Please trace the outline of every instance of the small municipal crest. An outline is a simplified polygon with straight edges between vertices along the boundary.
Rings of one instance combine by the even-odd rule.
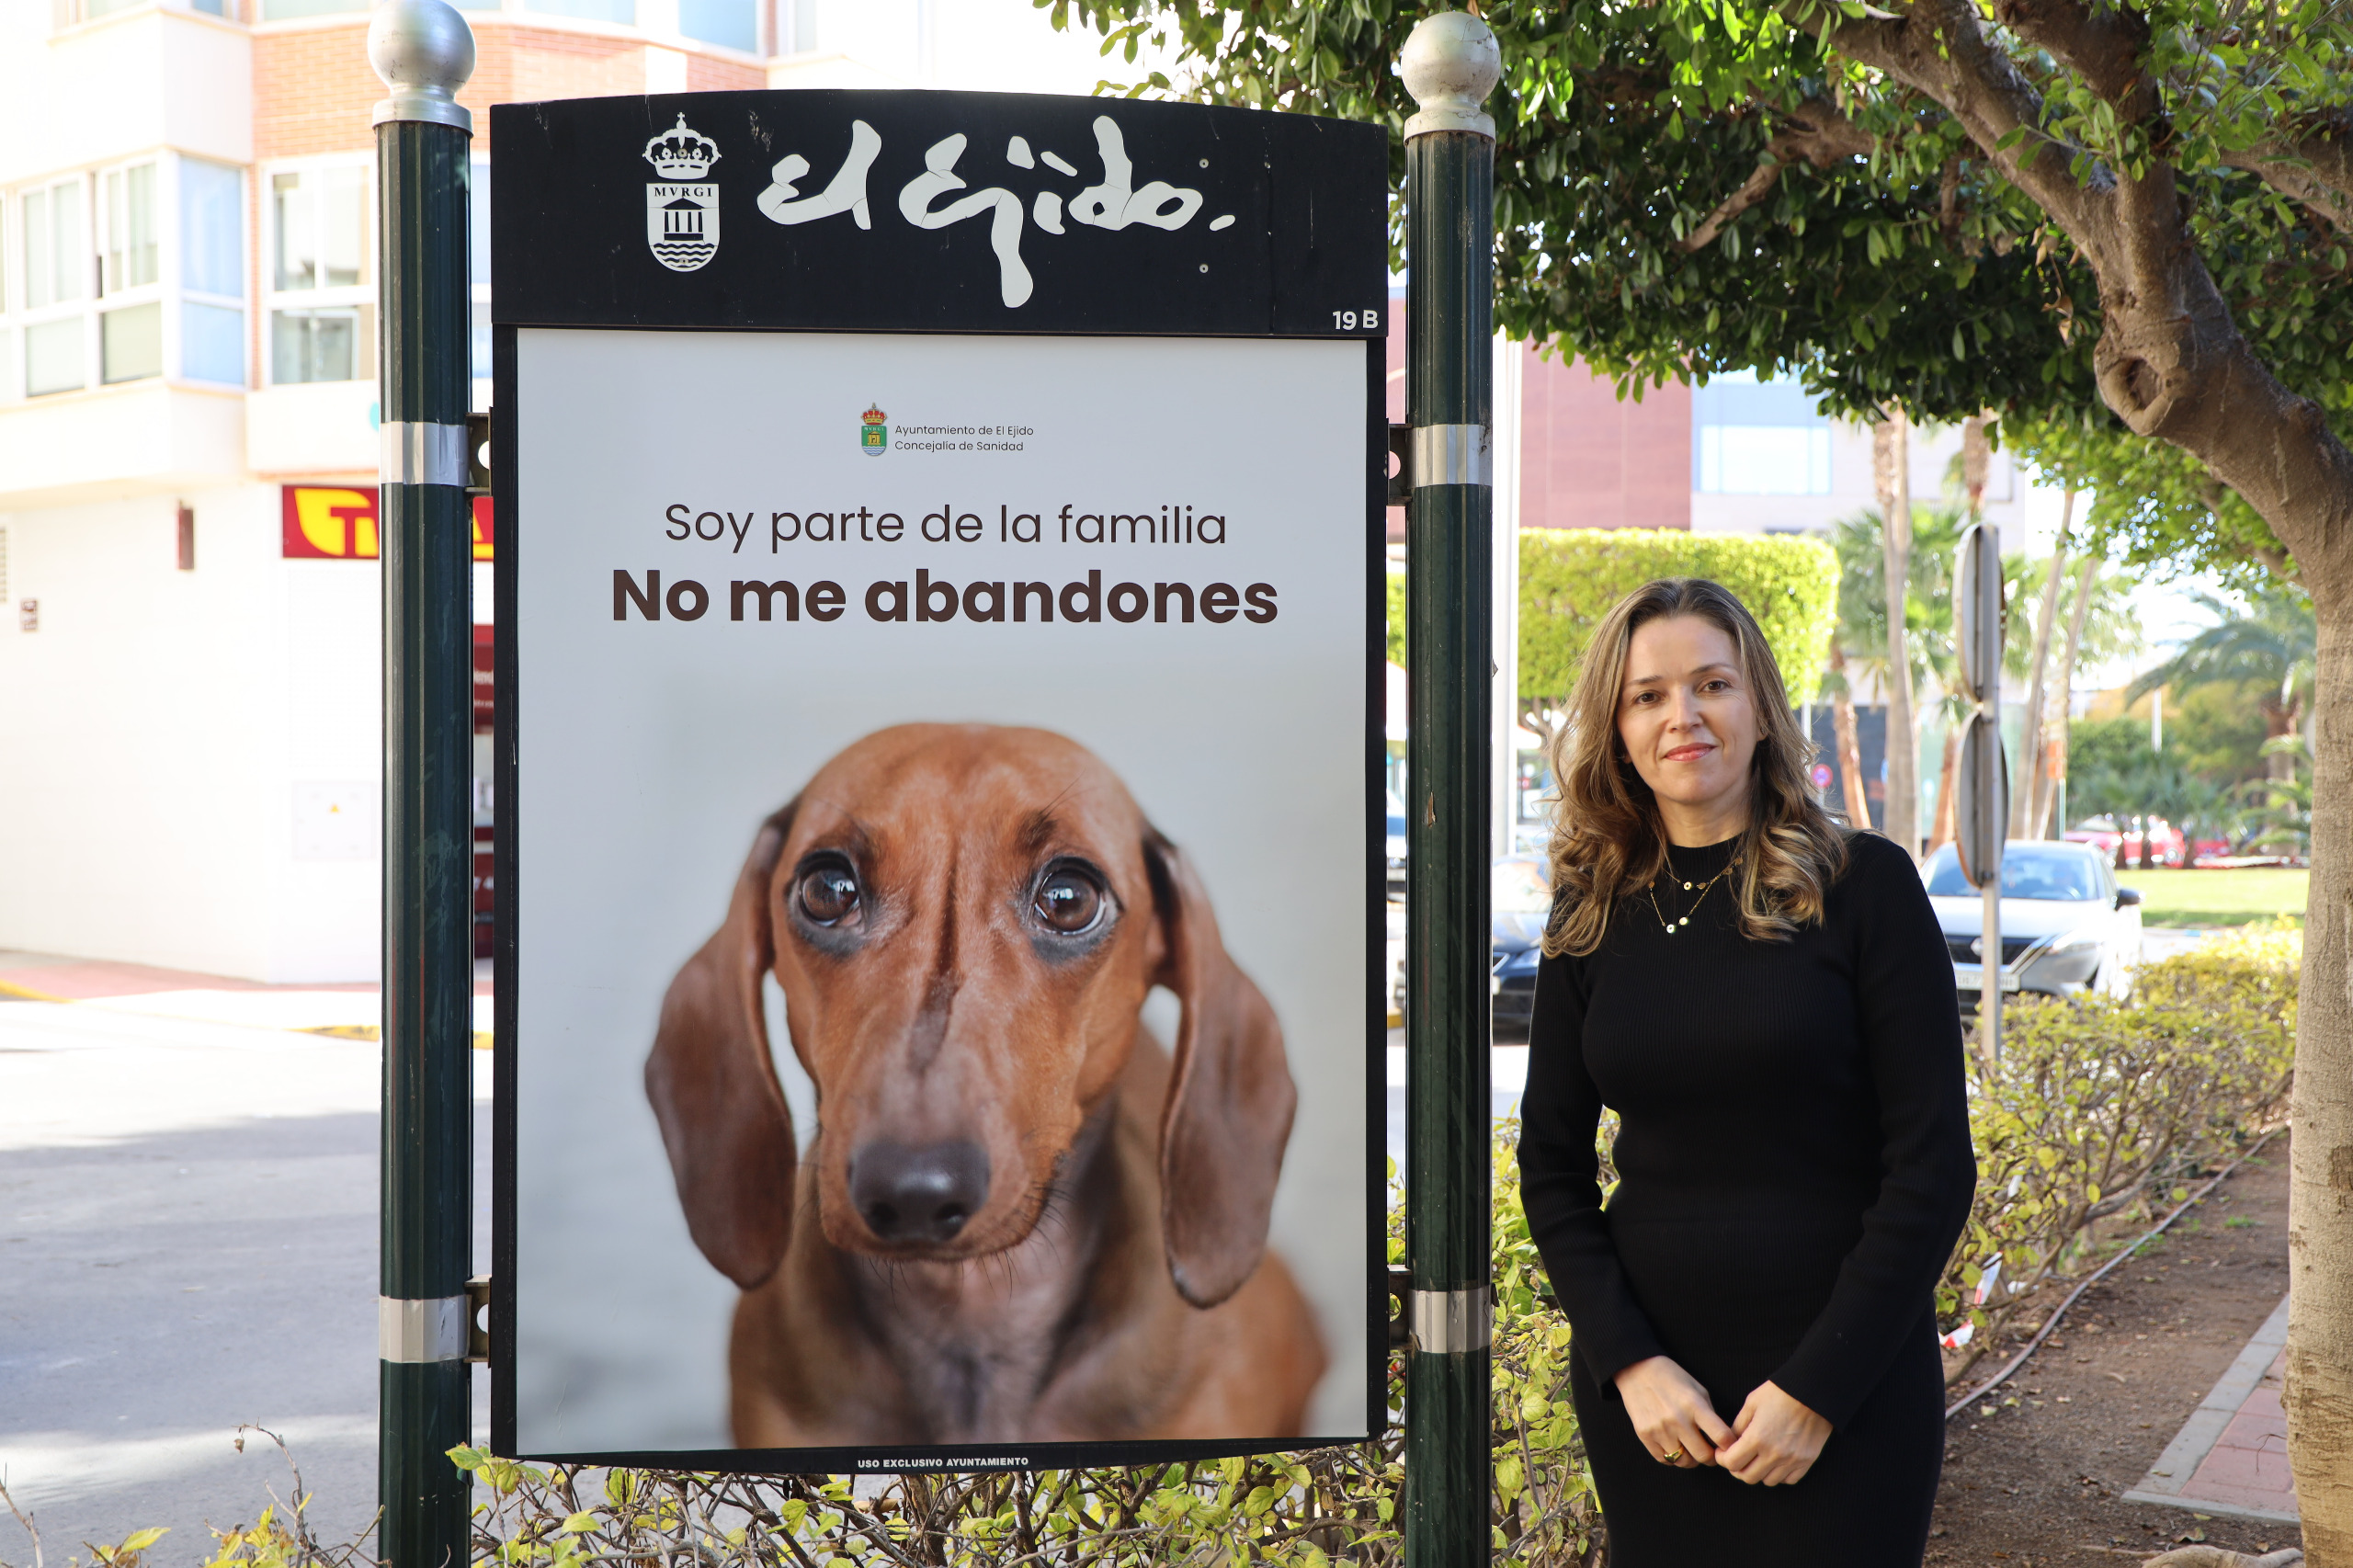
[[[714,256],[720,239],[720,215],[715,187],[702,182],[721,154],[715,142],[689,128],[681,113],[675,127],[648,140],[643,155],[662,179],[646,187],[646,235],[650,250],[662,266],[679,273],[699,269]]]
[[[869,455],[879,455],[886,449],[888,442],[887,415],[877,406],[870,405],[861,417],[860,441],[862,449]]]

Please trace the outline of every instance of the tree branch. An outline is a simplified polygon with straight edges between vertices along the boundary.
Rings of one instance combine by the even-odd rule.
[[[2224,155],[2222,161],[2227,165],[2256,175],[2271,187],[2302,205],[2342,234],[2353,236],[2353,113],[2340,111],[2316,120],[2310,134],[2289,134]]]
[[[1788,123],[1771,137],[1755,169],[1740,187],[1720,204],[1676,247],[1686,254],[1695,253],[1715,241],[1730,222],[1765,199],[1776,185],[1782,166],[1802,161],[1817,169],[1826,169],[1846,159],[1870,156],[1876,142],[1824,100],[1810,99],[1787,114]]]
[[[2108,203],[2114,181],[2104,168],[2096,168],[2088,183],[2078,183],[2071,166],[2080,150],[2041,129],[2043,97],[1990,38],[1968,0],[1918,0],[1904,19],[1847,18],[1825,6],[1797,25],[1812,27],[1826,48],[1923,93],[1945,109],[2016,186],[2053,220],[2094,265],[2111,246]],[[1798,6],[1784,0],[1784,14],[1796,22]]]

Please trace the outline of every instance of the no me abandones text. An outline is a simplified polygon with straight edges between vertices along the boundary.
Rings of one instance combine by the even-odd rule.
[[[919,567],[911,580],[879,580],[867,585],[858,601],[869,619],[883,623],[954,621],[1098,623],[1107,619],[1124,625],[1142,621],[1192,623],[1198,618],[1212,624],[1272,622],[1279,614],[1278,591],[1271,584],[1211,582],[1198,588],[1186,582],[1117,582],[1106,586],[1099,568],[1070,582],[978,581],[959,585]],[[831,580],[778,581],[733,580],[726,586],[727,619],[835,620],[851,608],[850,590]],[[637,574],[616,568],[612,581],[612,617],[615,621],[701,620],[715,606],[712,591],[698,579],[674,576],[666,585],[658,568]]]

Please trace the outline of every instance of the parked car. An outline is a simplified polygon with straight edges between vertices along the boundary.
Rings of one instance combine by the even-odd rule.
[[[1540,940],[1551,901],[1545,864],[1540,858],[1514,856],[1494,861],[1491,870],[1491,1033],[1495,1044],[1520,1044],[1528,1041],[1536,971],[1540,957]],[[1392,1007],[1402,1015],[1405,1007],[1404,927],[1402,907],[1390,905],[1389,942]]]
[[[2107,857],[2095,845],[2065,842],[2011,841],[2005,847],[2000,877],[2001,951],[1996,960],[2001,990],[2062,996],[2094,991],[2121,996],[2142,955],[2141,894],[2118,885]],[[1927,888],[1947,942],[1958,990],[1965,1006],[1974,1006],[1984,987],[1983,892],[1964,879],[1954,846],[1946,845],[1923,868]]]
[[[2110,818],[2103,816],[2085,820],[2062,835],[2066,841],[2089,845],[2116,863],[2120,853],[2125,862],[2137,866],[2141,848],[2139,824],[2129,822],[2120,827]],[[2188,864],[2184,837],[2180,830],[2162,818],[2151,818],[2147,827],[2151,859],[2159,866],[2177,867]],[[2219,841],[2201,841],[2197,847],[2200,855],[2218,855],[2229,852]]]
[[[1541,858],[1516,857],[1495,861],[1491,870],[1491,1036],[1495,1044],[1521,1044],[1529,1041],[1537,970],[1541,958],[1540,942],[1552,903],[1547,866]]]
[[[1393,790],[1386,792],[1386,875],[1388,898],[1400,901],[1405,896],[1408,858],[1407,827],[1404,805]]]

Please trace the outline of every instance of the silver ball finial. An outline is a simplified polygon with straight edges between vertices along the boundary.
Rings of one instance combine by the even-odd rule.
[[[1408,119],[1404,131],[1407,141],[1436,131],[1461,131],[1495,138],[1495,120],[1479,107],[1501,77],[1500,48],[1493,32],[1480,17],[1466,12],[1447,12],[1426,17],[1415,26],[1399,57],[1400,74],[1421,111]]]
[[[375,106],[372,123],[427,121],[472,131],[471,112],[456,102],[456,95],[473,73],[476,57],[474,39],[464,17],[444,0],[381,0],[367,33],[369,63],[393,94]]]

